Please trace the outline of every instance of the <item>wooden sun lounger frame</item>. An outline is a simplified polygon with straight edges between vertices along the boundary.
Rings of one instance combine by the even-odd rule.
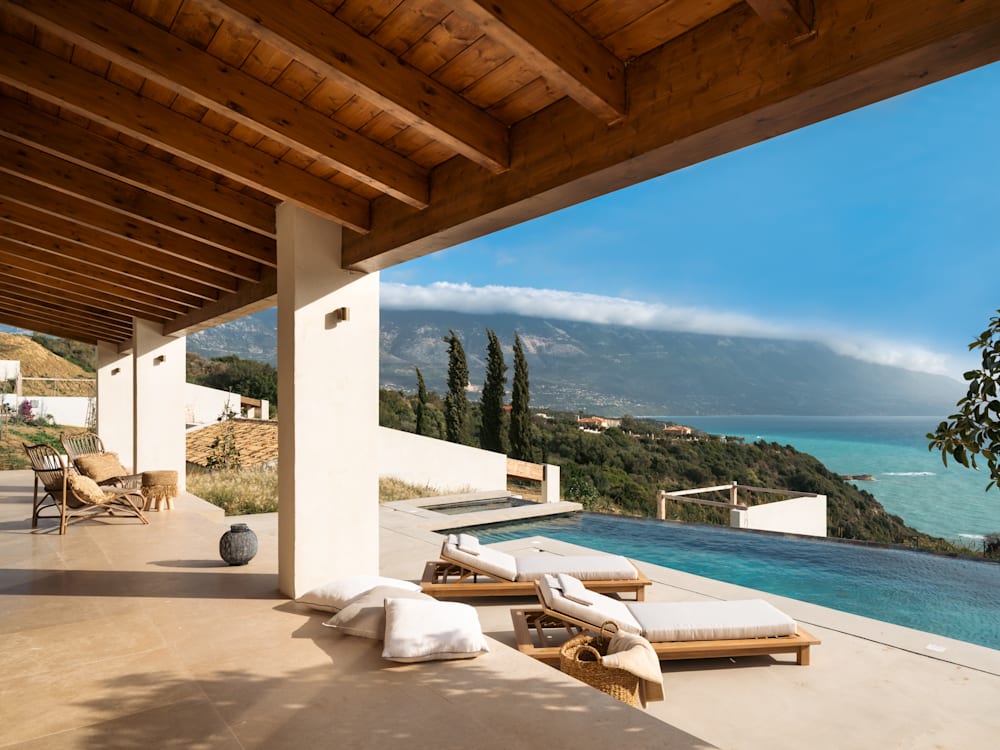
[[[537,592],[534,581],[511,581],[500,579],[482,570],[450,560],[438,560],[426,562],[421,582],[423,592],[437,598],[489,597],[506,596],[534,596]],[[638,577],[634,579],[611,579],[582,581],[586,588],[602,594],[633,593],[637,602],[645,600],[645,588],[651,584],[651,580],[637,568]]]
[[[758,638],[699,641],[657,642],[650,643],[661,661],[668,660],[715,658],[791,653],[796,654],[796,664],[806,666],[810,664],[810,647],[821,642],[801,627],[797,626],[797,635]],[[560,646],[565,639],[559,639],[555,645],[544,645],[551,642],[545,631],[555,629],[565,632],[567,638],[585,631],[595,632],[599,629],[590,624],[540,606],[536,608],[512,609],[511,613],[518,650],[543,662],[558,666],[560,659]]]

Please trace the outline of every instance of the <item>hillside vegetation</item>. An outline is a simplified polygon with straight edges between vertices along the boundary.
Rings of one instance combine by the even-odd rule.
[[[0,360],[17,360],[21,362],[21,378],[57,378],[63,380],[23,381],[22,396],[94,396],[94,373],[50,350],[49,345],[59,348],[63,340],[42,336],[29,336],[17,334],[0,333]],[[78,349],[67,345],[62,347],[63,351],[80,353]],[[8,383],[6,393],[13,392],[12,384]],[[67,382],[70,378],[89,382]]]

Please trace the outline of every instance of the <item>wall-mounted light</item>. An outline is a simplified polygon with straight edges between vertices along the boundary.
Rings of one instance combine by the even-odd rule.
[[[111,370],[111,376],[115,376],[121,373],[121,368],[116,367]]]
[[[165,355],[159,355],[154,358],[153,362],[154,366],[157,366],[165,362]]]
[[[334,328],[338,324],[342,322],[346,322],[350,320],[350,309],[347,307],[340,307],[326,315],[325,326],[328,329]]]

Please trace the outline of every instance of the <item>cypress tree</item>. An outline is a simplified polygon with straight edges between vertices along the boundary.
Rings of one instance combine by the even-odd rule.
[[[505,390],[507,368],[500,343],[494,331],[486,328],[488,340],[486,375],[481,398],[481,416],[480,447],[486,450],[504,452],[503,437],[503,405]]]
[[[512,387],[512,405],[509,432],[510,455],[514,458],[531,462],[533,451],[531,440],[531,424],[529,406],[530,399],[528,369],[523,347],[519,336],[515,331],[514,350],[514,375]]]
[[[454,331],[450,329],[449,335],[443,339],[448,345],[449,360],[448,373],[448,391],[445,401],[445,415],[446,439],[451,442],[458,443],[464,443],[466,435],[469,409],[466,393],[466,388],[468,384],[468,366],[463,346]]]
[[[418,396],[415,414],[415,430],[417,435],[424,435],[428,434],[427,427],[427,393],[424,379],[419,368],[415,368],[418,388]]]

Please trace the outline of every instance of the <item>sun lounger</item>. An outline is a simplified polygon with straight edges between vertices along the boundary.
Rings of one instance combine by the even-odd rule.
[[[582,580],[585,588],[602,593],[633,593],[636,600],[643,601],[645,588],[652,582],[625,557],[614,555],[562,556],[551,555],[515,556],[479,543],[475,537],[462,534],[448,536],[442,545],[441,560],[426,563],[421,585],[424,592],[436,597],[530,596],[535,594],[535,582],[545,574],[568,573]]]
[[[624,602],[588,590],[570,576],[544,576],[535,586],[542,607],[511,610],[518,650],[548,663],[558,663],[561,640],[586,630],[597,631],[609,620],[625,631],[642,635],[651,643],[660,660],[730,657],[767,654],[794,653],[798,665],[809,665],[809,648],[821,642],[803,629],[790,617],[763,600],[680,602]],[[564,638],[552,634],[552,630],[560,631]]]

